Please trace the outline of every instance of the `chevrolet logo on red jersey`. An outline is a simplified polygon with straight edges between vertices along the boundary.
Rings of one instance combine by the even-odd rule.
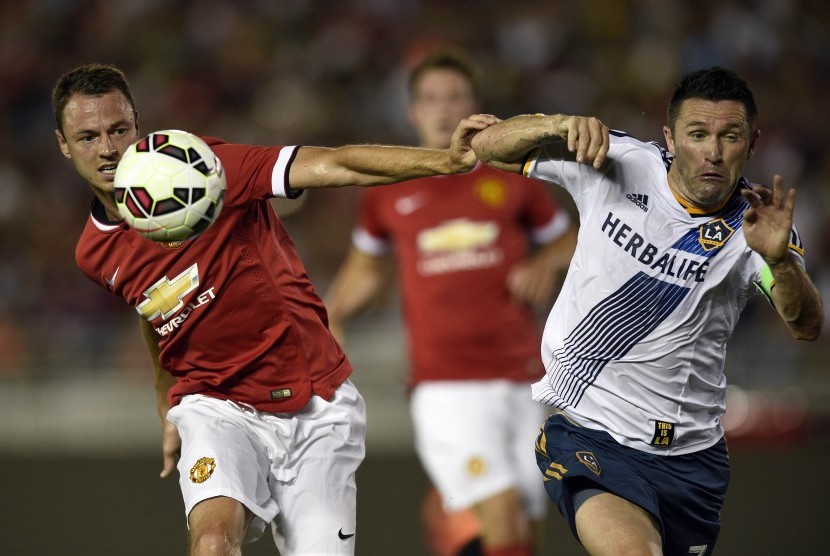
[[[171,280],[165,276],[144,292],[146,299],[136,306],[136,309],[141,316],[150,321],[159,316],[165,321],[184,306],[183,297],[199,286],[198,267],[196,263]]]

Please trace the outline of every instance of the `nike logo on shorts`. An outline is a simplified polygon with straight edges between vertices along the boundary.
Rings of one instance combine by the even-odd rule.
[[[356,534],[354,533],[348,534],[344,534],[342,531],[342,527],[338,532],[338,537],[342,540],[346,540],[354,536]]]

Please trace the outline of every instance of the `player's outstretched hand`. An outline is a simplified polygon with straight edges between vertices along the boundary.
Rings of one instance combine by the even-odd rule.
[[[160,478],[165,478],[171,475],[176,467],[176,463],[180,455],[181,441],[177,428],[173,425],[165,420],[162,431],[163,464],[163,468],[160,474]]]
[[[478,159],[471,146],[472,138],[480,131],[502,120],[497,117],[489,114],[474,114],[461,121],[454,132],[450,148],[450,160],[452,168],[457,172],[466,172],[472,169],[475,165]]]
[[[743,229],[747,245],[764,257],[770,265],[784,260],[789,256],[788,248],[793,220],[793,214],[795,198],[795,189],[789,189],[785,194],[782,175],[775,175],[773,179],[773,190],[757,185],[749,189],[742,190],[743,197],[750,204],[750,208],[745,211],[744,216]]]
[[[562,121],[559,133],[562,138],[567,140],[568,150],[575,153],[577,162],[586,164],[598,169],[602,166],[608,153],[609,143],[609,128],[595,117],[569,116]]]

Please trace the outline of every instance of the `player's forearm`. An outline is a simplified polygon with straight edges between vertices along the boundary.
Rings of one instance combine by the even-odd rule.
[[[543,260],[551,272],[557,273],[568,269],[575,250],[577,239],[577,229],[572,227],[564,234],[554,241],[539,247],[535,256]]]
[[[777,311],[788,327],[794,338],[804,340],[813,340],[817,339],[822,330],[824,318],[822,302],[819,292],[803,268],[790,257],[785,260],[768,264],[775,284],[770,292]]]
[[[166,421],[167,412],[170,408],[168,398],[168,393],[170,389],[175,383],[175,378],[167,371],[159,366],[155,366],[155,384],[157,411],[163,423]]]
[[[175,378],[165,369],[161,365],[160,360],[159,337],[152,324],[141,318],[141,325],[142,336],[148,349],[153,363],[154,373],[154,387],[156,395],[156,399],[157,411],[163,423],[165,422],[169,404],[167,396],[170,388],[175,384]]]
[[[347,320],[365,308],[378,296],[384,285],[386,273],[386,261],[376,257],[371,257],[352,249],[346,261],[333,280],[325,298],[325,302],[330,322],[340,327]]]
[[[521,161],[530,151],[548,140],[567,138],[567,116],[558,115],[522,115],[513,117],[488,127],[475,135],[472,140],[472,147],[479,159],[486,163],[499,162],[509,163]]]
[[[292,165],[290,180],[293,188],[334,187],[354,185],[366,186],[379,185],[444,174],[457,173],[465,169],[452,160],[449,150],[412,147],[372,145],[351,145],[332,149],[316,147],[304,147],[299,150],[295,161]]]

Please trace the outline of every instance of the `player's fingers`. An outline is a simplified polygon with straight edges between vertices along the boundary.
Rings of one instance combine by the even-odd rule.
[[[783,177],[779,174],[775,174],[773,178],[772,199],[772,204],[777,208],[783,207],[785,197],[783,187]]]
[[[503,121],[495,115],[489,114],[474,114],[470,116],[469,115],[469,119],[485,123],[488,125],[492,125],[501,121]]]
[[[456,133],[462,135],[462,136],[474,131],[479,131],[487,128],[490,124],[474,119],[468,118],[461,121],[456,129]]]
[[[568,151],[577,153],[577,161],[581,162],[577,148],[580,135],[580,126],[581,118],[575,117],[570,117],[567,123],[567,141]]]
[[[772,191],[768,188],[763,186],[756,186],[751,189],[759,198],[763,204],[772,204],[773,200],[773,195]]]
[[[175,468],[175,463],[173,455],[165,455],[163,462],[163,468],[160,474],[160,478],[164,478],[168,477],[172,473]]]
[[[587,157],[586,163],[592,163],[595,168],[599,169],[602,165],[605,159],[607,153],[609,142],[609,137],[608,128],[597,118],[593,117],[588,120],[588,125],[590,132],[590,142],[588,146]]]
[[[480,131],[500,121],[499,119],[491,115],[481,114],[477,114],[464,119],[459,126],[459,129],[465,132]]]
[[[741,193],[745,200],[753,207],[761,206],[763,204],[763,200],[756,189],[742,189]]]
[[[592,132],[590,118],[579,118],[578,121],[576,143],[576,160],[581,163],[591,163],[591,159],[589,157],[589,149],[592,143]]]
[[[795,188],[790,188],[787,192],[783,208],[787,214],[792,215],[794,209],[796,194]]]

